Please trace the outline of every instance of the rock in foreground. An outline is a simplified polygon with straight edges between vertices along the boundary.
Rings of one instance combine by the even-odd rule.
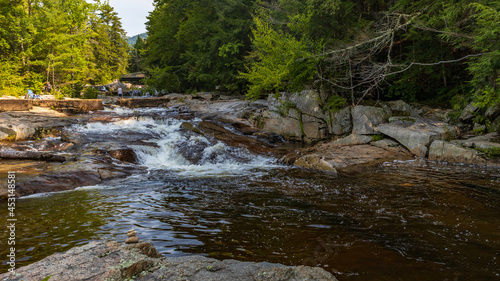
[[[145,242],[132,245],[121,245],[115,242],[90,242],[89,244],[69,250],[65,253],[54,254],[40,261],[16,270],[15,275],[11,273],[0,275],[0,280],[41,280],[51,275],[49,281],[88,280],[190,280],[236,280],[240,281],[249,280],[337,280],[334,276],[320,268],[315,268],[303,266],[293,267],[279,264],[244,262],[229,260],[221,261],[200,256],[195,256],[175,258],[163,258],[150,242]]]

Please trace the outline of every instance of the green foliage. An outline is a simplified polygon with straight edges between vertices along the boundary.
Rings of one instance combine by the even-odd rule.
[[[475,149],[483,153],[488,157],[494,159],[500,159],[500,148],[494,147],[486,149],[477,148]]]
[[[23,92],[28,88],[38,92],[46,81],[50,81],[55,88],[59,85],[81,83],[108,82],[119,77],[123,72],[127,62],[126,43],[123,38],[124,32],[116,14],[108,4],[97,1],[93,5],[84,0],[56,0],[14,1],[0,0],[0,72],[4,81],[0,81],[0,92]]]
[[[323,111],[327,112],[331,112],[333,113],[338,111],[346,105],[346,99],[337,95],[334,94],[329,97],[326,103],[323,108]]]
[[[289,115],[289,111],[292,110],[296,111],[297,113],[301,113],[300,108],[299,110],[297,106],[294,102],[287,100],[280,100],[280,103],[275,106],[276,110],[279,115],[283,117],[287,117]]]
[[[380,141],[381,140],[385,138],[386,137],[382,134],[377,134],[379,135],[372,135],[372,142]]]
[[[80,98],[81,96],[81,94],[84,89],[84,87],[82,83],[76,83],[74,84],[67,84],[63,86],[62,86],[60,90],[63,95],[70,98]]]
[[[220,90],[233,92],[244,90],[244,80],[238,77],[238,72],[243,70],[244,58],[245,54],[250,51],[249,36],[254,1],[248,0],[195,0],[191,1],[173,0],[160,0],[156,2],[155,9],[150,15],[148,25],[148,37],[145,51],[142,58],[143,66],[150,76],[148,83],[156,88],[176,91],[199,90],[214,91],[217,86]]]
[[[250,83],[247,98],[252,99],[257,99],[261,97],[266,96],[270,93],[278,93],[281,91],[300,91],[308,81],[310,82],[314,74],[314,61],[306,57],[312,57],[305,42],[297,40],[291,35],[273,30],[271,26],[259,18],[254,18],[255,27],[252,31],[253,35],[253,42],[254,50],[251,56],[253,60],[251,67],[247,67],[247,71],[240,73],[243,78],[247,79]]]
[[[55,99],[60,100],[62,100],[64,98],[64,94],[59,90],[54,90],[54,93],[53,91]]]
[[[100,92],[96,89],[93,87],[88,87],[84,89],[83,97],[81,98],[86,99],[96,99],[98,96]]]

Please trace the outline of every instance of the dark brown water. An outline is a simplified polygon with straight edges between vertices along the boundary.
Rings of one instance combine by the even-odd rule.
[[[227,165],[221,169],[212,167],[210,163],[188,171],[176,164],[175,169],[156,167],[127,179],[117,181],[112,184],[19,200],[16,212],[18,218],[17,231],[18,265],[25,265],[41,259],[55,252],[61,252],[90,241],[103,239],[125,241],[127,229],[135,228],[142,240],[152,241],[159,251],[166,256],[177,256],[199,254],[221,259],[230,258],[247,261],[264,261],[295,265],[319,266],[333,273],[341,280],[500,280],[500,171],[464,166],[454,166],[422,161],[386,163],[378,167],[355,174],[334,178],[325,174],[277,166],[253,164],[249,166],[239,163],[218,159]],[[0,260],[6,260],[7,230],[2,227]],[[7,203],[1,203],[0,216],[6,219]],[[156,151],[155,158],[167,155],[167,151]],[[9,268],[3,263],[2,272]]]
[[[17,232],[19,251],[16,255],[26,264],[95,239],[124,240],[126,230],[136,228],[142,240],[151,240],[164,255],[177,256],[192,254],[201,254],[219,258],[233,258],[241,260],[278,262],[290,265],[306,264],[322,267],[334,273],[342,280],[492,280],[499,278],[500,230],[500,178],[498,173],[465,167],[450,167],[429,163],[391,163],[377,169],[335,179],[325,175],[291,169],[279,169],[255,176],[221,178],[180,178],[159,172],[150,174],[147,179],[139,177],[117,182],[113,185],[20,200],[17,212],[20,220]],[[6,242],[6,233],[2,232],[0,240]]]

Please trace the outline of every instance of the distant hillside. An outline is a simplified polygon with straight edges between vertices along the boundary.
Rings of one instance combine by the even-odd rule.
[[[143,34],[136,35],[132,37],[129,37],[127,40],[127,41],[131,46],[135,45],[136,42],[139,36],[143,38],[144,39],[148,38],[147,37],[147,33],[141,33]]]

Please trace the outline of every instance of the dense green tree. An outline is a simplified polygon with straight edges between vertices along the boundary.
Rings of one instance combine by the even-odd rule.
[[[129,60],[128,71],[132,73],[138,72],[142,72],[143,70],[143,58],[146,46],[145,41],[140,35],[137,39],[137,40],[130,50],[129,51]]]
[[[127,61],[127,45],[124,39],[124,32],[121,26],[120,20],[107,2],[91,4],[84,0],[30,0],[16,1],[0,0],[0,57],[2,80],[0,84],[0,94],[10,94],[21,95],[29,88],[40,92],[44,83],[49,81],[56,85],[79,85],[87,83],[106,82],[117,78],[124,72]]]
[[[92,76],[92,82],[99,84],[107,83],[123,74],[125,71],[128,61],[124,59],[128,57],[128,44],[125,38],[125,32],[122,27],[118,14],[114,10],[107,2],[97,4],[97,15],[93,19],[91,24],[93,33],[92,40],[93,45],[94,67],[95,71]]]
[[[193,89],[214,90],[218,86],[222,89],[232,91],[243,89],[244,82],[238,76],[238,71],[243,69],[243,58],[250,49],[249,37],[251,22],[251,14],[254,1],[248,0],[199,0],[191,1],[169,0],[155,0],[155,9],[150,15],[148,25],[148,37],[145,64],[151,77],[149,81],[153,86],[169,90],[182,90]]]

